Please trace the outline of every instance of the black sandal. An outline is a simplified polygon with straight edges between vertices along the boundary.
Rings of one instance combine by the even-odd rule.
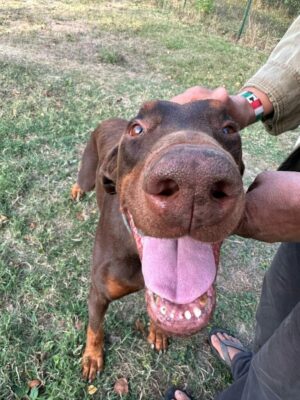
[[[224,334],[224,333],[234,338],[235,338],[235,336],[231,334],[228,330],[219,328],[213,328],[209,334],[208,340],[211,348],[212,353],[223,363],[227,365],[227,366],[231,368],[232,364],[232,360],[229,355],[228,350],[229,347],[239,350],[242,352],[247,352],[250,351],[246,348],[240,343],[235,342],[229,339],[226,339],[222,340],[216,335],[219,333]],[[213,335],[217,336],[221,346],[221,351],[224,358],[222,358],[218,351],[215,348],[212,343],[211,339]]]

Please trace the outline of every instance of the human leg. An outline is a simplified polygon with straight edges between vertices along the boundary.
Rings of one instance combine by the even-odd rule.
[[[257,352],[261,347],[272,335],[282,322],[289,314],[300,300],[300,243],[282,243],[279,248],[275,256],[269,269],[266,273],[264,279],[261,296],[256,315],[256,330],[254,344],[254,352]]]

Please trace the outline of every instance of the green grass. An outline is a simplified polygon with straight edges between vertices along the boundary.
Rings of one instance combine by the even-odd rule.
[[[114,64],[119,65],[123,65],[127,62],[126,61],[125,57],[121,54],[113,50],[106,49],[104,48],[105,49],[100,49],[98,53],[98,59],[100,63]]]
[[[97,394],[89,396],[86,383],[80,378],[80,357],[84,346],[89,282],[89,269],[94,233],[98,215],[94,193],[89,194],[81,203],[71,203],[68,191],[75,180],[79,158],[90,131],[102,120],[114,116],[130,118],[136,113],[142,102],[152,98],[167,99],[193,84],[213,86],[224,84],[234,92],[267,57],[266,51],[253,49],[246,43],[238,45],[220,34],[220,30],[208,31],[207,26],[182,18],[175,12],[155,8],[149,2],[63,1],[22,3],[8,0],[0,8],[0,89],[2,104],[0,111],[0,255],[0,398],[6,400],[26,398],[51,399],[117,399],[112,387],[118,377],[127,377],[131,389],[125,399],[157,400],[171,383],[188,386],[195,395],[202,393],[205,400],[211,399],[215,392],[227,386],[231,376],[211,355],[206,341],[207,330],[189,339],[173,339],[168,353],[159,355],[150,350],[142,334],[134,328],[136,319],[148,321],[142,292],[112,304],[106,318],[106,369],[95,382]],[[224,244],[218,284],[219,302],[213,323],[227,327],[238,333],[247,343],[251,342],[255,309],[263,274],[271,259],[276,247],[232,237]],[[292,147],[295,134],[275,138],[267,135],[259,124],[242,132],[247,170],[244,183],[249,183],[260,170],[277,166]],[[37,378],[43,382],[43,390],[28,392],[27,382]]]

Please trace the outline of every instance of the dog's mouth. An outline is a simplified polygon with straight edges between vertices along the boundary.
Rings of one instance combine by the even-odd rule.
[[[130,214],[127,214],[131,231],[134,237],[142,264],[142,271],[146,288],[146,296],[147,310],[150,317],[161,329],[167,333],[184,336],[192,334],[206,326],[214,310],[216,299],[214,284],[216,278],[221,242],[211,244],[198,241],[188,236],[184,236],[176,239],[162,239],[143,235],[136,227]]]

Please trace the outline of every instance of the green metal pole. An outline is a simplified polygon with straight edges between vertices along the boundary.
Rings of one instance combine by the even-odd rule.
[[[243,18],[241,26],[237,35],[237,41],[239,40],[243,32],[247,19],[248,18],[252,3],[252,0],[248,0],[247,3]]]

